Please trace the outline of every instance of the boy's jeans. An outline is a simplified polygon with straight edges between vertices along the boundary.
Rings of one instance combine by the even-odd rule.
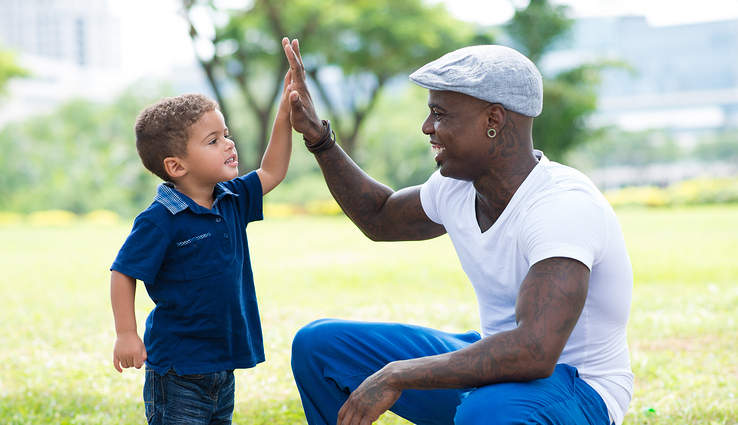
[[[145,409],[147,422],[151,425],[176,424],[201,425],[210,424],[231,424],[234,405],[235,379],[232,370],[200,375],[191,375],[179,376],[171,369],[164,377],[147,367],[144,388],[144,395]]]

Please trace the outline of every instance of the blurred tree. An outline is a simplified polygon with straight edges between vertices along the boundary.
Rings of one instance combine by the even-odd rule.
[[[428,91],[413,84],[407,84],[396,90],[387,90],[381,95],[376,107],[377,111],[367,119],[366,127],[362,132],[364,143],[358,147],[354,155],[354,159],[364,164],[364,170],[371,176],[396,189],[421,184],[432,174],[436,166],[427,136],[422,133],[421,127],[428,114],[428,109],[423,106],[427,103]]]
[[[738,163],[738,129],[726,129],[721,132],[703,137],[694,149],[693,156],[706,161],[722,161]]]
[[[17,60],[14,52],[0,48],[0,95],[5,94],[5,89],[7,84],[10,79],[18,77],[25,77],[29,75],[28,71],[17,64]]]
[[[561,161],[565,153],[572,148],[588,140],[591,134],[590,130],[585,123],[586,118],[596,110],[597,102],[596,90],[600,81],[600,71],[607,67],[620,65],[613,62],[588,63],[561,73],[551,78],[544,75],[543,113],[533,121],[533,138],[535,147],[545,152],[546,156],[553,160]],[[564,41],[569,34],[574,21],[566,16],[569,9],[566,5],[551,5],[548,0],[531,0],[525,9],[517,10],[512,19],[505,27],[509,35],[519,44],[521,49],[536,65],[540,65],[541,58],[558,42]]]
[[[79,99],[67,102],[50,114],[32,117],[24,121],[8,124],[0,133],[0,211],[12,211],[24,213],[47,209],[62,209],[77,213],[85,213],[95,209],[109,209],[129,217],[145,208],[152,200],[158,180],[142,166],[135,149],[133,125],[138,114],[144,107],[159,99],[164,89],[140,83],[109,105],[102,105]]]
[[[602,128],[594,134],[588,143],[580,145],[570,151],[567,156],[580,167],[584,169],[591,169],[624,166],[644,166],[648,164],[667,163],[692,158],[692,153],[681,148],[674,138],[667,130],[626,131],[614,126]]]
[[[229,10],[218,8],[215,0],[183,0],[184,14],[190,25],[190,33],[200,62],[227,119],[236,101],[232,96],[236,91],[257,117],[254,158],[260,158],[271,131],[271,121],[287,63],[281,49],[281,39],[285,36],[299,39],[306,69],[313,85],[313,97],[320,106],[328,110],[321,115],[329,117],[343,147],[350,154],[356,149],[359,131],[376,104],[377,97],[393,76],[409,72],[442,55],[463,45],[492,42],[489,35],[477,33],[474,26],[451,18],[442,3],[430,7],[422,0],[253,0],[245,10]],[[235,137],[242,143],[248,136],[240,130]]]

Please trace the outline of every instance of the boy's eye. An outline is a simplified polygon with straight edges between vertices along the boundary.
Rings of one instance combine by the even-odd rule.
[[[217,143],[217,139],[213,139],[207,144],[213,144]]]

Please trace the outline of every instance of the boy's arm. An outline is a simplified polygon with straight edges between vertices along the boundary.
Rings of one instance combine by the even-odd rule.
[[[122,273],[113,270],[111,274],[111,301],[117,337],[114,349],[113,365],[121,373],[123,368],[134,367],[138,369],[143,365],[147,357],[145,346],[138,334],[135,313],[135,302],[136,280]]]
[[[285,77],[283,90],[276,118],[275,119],[270,140],[263,157],[260,168],[256,170],[262,185],[263,196],[268,193],[284,180],[287,173],[292,149],[292,127],[290,121],[290,107],[288,99],[288,87],[291,82],[291,73],[289,70]]]

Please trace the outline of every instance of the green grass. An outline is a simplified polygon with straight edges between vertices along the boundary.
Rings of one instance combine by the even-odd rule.
[[[112,365],[113,327],[109,301],[108,268],[128,232],[130,223],[109,225],[85,223],[51,226],[18,223],[0,226],[0,416],[0,424],[135,424],[143,422],[141,394],[143,371],[129,369],[118,375]],[[323,317],[409,322],[449,330],[479,329],[474,295],[447,237],[420,243],[371,243],[344,217],[302,217],[286,219],[271,219],[249,226],[249,236],[264,329],[267,361],[253,369],[237,371],[236,424],[298,424],[305,423],[289,366],[290,343],[293,335],[304,323]],[[738,424],[738,354],[736,324],[738,305],[738,205],[666,209],[619,209],[636,277],[629,335],[636,390],[625,424]],[[152,305],[140,287],[137,308],[140,325]],[[381,419],[381,424],[400,424],[406,422],[389,415]]]

